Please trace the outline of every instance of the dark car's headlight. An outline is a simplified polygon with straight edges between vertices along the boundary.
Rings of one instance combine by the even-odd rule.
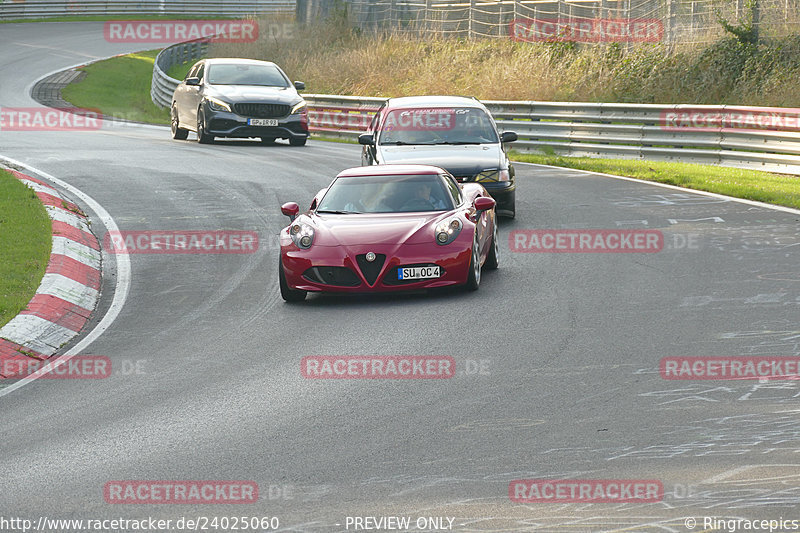
[[[437,244],[442,245],[446,245],[454,241],[463,227],[461,220],[457,217],[451,217],[442,221],[437,224],[434,231]]]
[[[290,228],[290,235],[295,245],[302,249],[309,249],[313,243],[314,235],[314,228],[308,224],[300,222],[302,223],[293,223]]]
[[[212,97],[206,97],[205,101],[209,108],[215,111],[222,111],[233,112],[229,104],[219,99]]]
[[[307,109],[307,103],[306,101],[302,101],[295,105],[294,105],[292,109],[290,114],[297,114],[305,112]]]
[[[510,173],[508,169],[492,169],[490,170],[486,170],[479,173],[476,178],[476,182],[505,182],[510,181]]]

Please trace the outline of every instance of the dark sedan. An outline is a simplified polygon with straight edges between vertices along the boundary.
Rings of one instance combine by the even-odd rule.
[[[367,132],[359,137],[359,142],[363,145],[362,164],[429,164],[445,168],[461,182],[478,182],[496,199],[498,215],[510,218],[515,217],[515,180],[514,169],[506,155],[505,144],[517,140],[516,133],[508,131],[500,134],[487,108],[476,99],[450,96],[420,96],[389,99],[377,112]]]
[[[212,143],[215,137],[244,138],[260,138],[263,144],[272,144],[278,138],[287,139],[292,146],[302,146],[306,144],[308,133],[307,104],[297,91],[306,88],[302,82],[292,82],[278,66],[271,62],[245,59],[221,58],[200,60],[190,70],[174,92],[171,114],[172,138],[182,140],[187,139],[189,131],[196,132],[199,143]]]

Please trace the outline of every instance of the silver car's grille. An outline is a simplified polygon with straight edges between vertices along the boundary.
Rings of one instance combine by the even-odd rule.
[[[289,114],[291,110],[291,106],[284,104],[252,103],[238,103],[233,106],[236,113],[242,116],[253,118],[280,118]]]

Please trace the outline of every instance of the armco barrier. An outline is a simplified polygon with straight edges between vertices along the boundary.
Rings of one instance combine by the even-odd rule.
[[[0,20],[34,19],[69,16],[123,16],[127,17],[160,15],[177,17],[186,16],[236,17],[259,13],[277,13],[294,14],[296,7],[296,0],[83,0],[79,1],[69,0],[29,0],[22,2],[7,1],[0,2]]]
[[[208,46],[208,39],[199,39],[170,46],[162,50],[155,59],[151,86],[151,99],[157,105],[163,107],[170,107],[172,103],[172,96],[180,81],[165,74],[172,66],[198,59],[206,54]]]
[[[485,101],[502,131],[516,131],[520,139],[512,144],[519,151],[539,152],[551,150],[560,155],[689,162],[794,174],[800,174],[800,109],[729,106],[716,106],[505,101]],[[309,124],[311,130],[329,136],[355,138],[368,127],[373,116],[386,98],[307,94],[303,97],[309,102]],[[173,91],[179,82],[163,74],[175,63],[198,58],[204,53],[203,44],[192,42],[172,46],[162,51],[157,58],[153,75],[152,96],[155,103],[164,107],[170,106]],[[740,116],[745,123],[753,117],[773,117],[775,123],[767,129],[763,125],[727,127],[670,127],[665,118],[671,114],[687,117]]]

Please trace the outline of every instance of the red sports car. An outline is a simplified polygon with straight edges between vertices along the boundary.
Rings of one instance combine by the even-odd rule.
[[[279,271],[281,296],[287,301],[302,301],[308,292],[379,292],[422,289],[458,285],[474,290],[479,286],[482,267],[497,269],[499,252],[495,212],[495,201],[479,183],[459,183],[445,169],[427,165],[378,165],[348,169],[340,173],[327,188],[318,193],[307,212],[300,214],[298,203],[285,203],[280,209],[292,222],[280,234],[281,249]]]

